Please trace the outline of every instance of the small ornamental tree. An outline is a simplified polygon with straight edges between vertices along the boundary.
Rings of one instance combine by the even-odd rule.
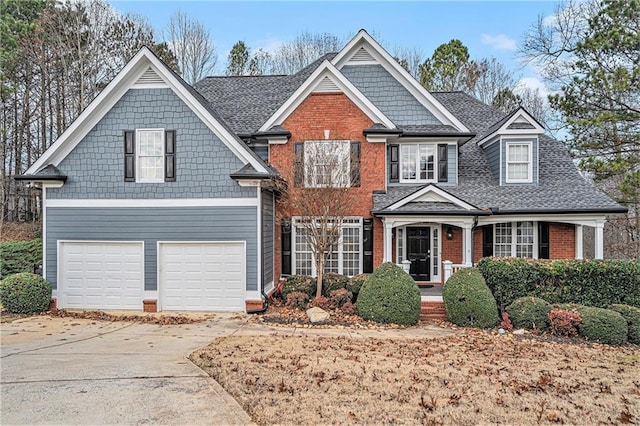
[[[297,236],[302,238],[312,254],[316,273],[316,297],[322,297],[323,275],[332,256],[336,255],[343,235],[344,226],[347,222],[357,201],[353,187],[360,187],[360,143],[347,140],[317,140],[294,144],[294,164],[292,182],[281,189],[280,206],[282,211],[286,211],[296,218],[293,224]]]

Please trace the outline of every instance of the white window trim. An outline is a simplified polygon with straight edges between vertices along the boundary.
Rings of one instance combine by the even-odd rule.
[[[359,246],[359,265],[358,274],[361,274],[363,270],[363,254],[364,256],[363,244],[364,230],[362,217],[345,217],[342,219],[347,220],[358,221],[358,223],[351,223],[345,226],[346,227],[358,228],[360,232],[359,237],[360,241]],[[291,229],[292,250],[291,251],[292,275],[298,274],[297,267],[297,251],[295,246],[297,234],[297,223],[304,218],[302,217],[297,216],[293,217],[292,216]],[[338,247],[338,273],[343,275],[343,248],[342,235]],[[311,266],[312,272],[311,276],[316,277],[317,275],[317,271],[315,261],[315,253],[312,252],[312,264]]]
[[[533,259],[538,259],[538,222],[534,221],[522,220],[523,221],[501,222],[500,223],[511,223],[511,253],[510,257],[517,257],[517,224],[520,222],[532,222],[533,232]],[[493,251],[495,256],[496,248],[496,223],[493,227]]]
[[[533,165],[532,146],[532,142],[528,141],[524,141],[520,142],[505,142],[505,183],[533,183]],[[524,161],[509,161],[509,151],[510,147],[515,146],[521,146],[526,145],[528,148],[528,179],[509,179],[509,164],[524,164]]]
[[[430,235],[430,245],[431,249],[430,260],[430,282],[441,282],[442,272],[442,261],[447,259],[442,259],[442,240],[443,236],[442,231],[442,224],[436,223],[427,223],[423,224],[416,224],[397,227],[396,230],[402,230],[402,237],[399,236],[399,232],[396,231],[395,237],[396,239],[396,258],[397,262],[401,257],[403,260],[407,258],[406,252],[407,248],[407,243],[406,239],[407,235],[407,228],[416,227],[427,227],[431,228]],[[434,244],[434,230],[437,230],[438,234],[438,242],[437,246],[438,252],[438,275],[433,274],[434,263],[434,259],[432,255]],[[404,240],[399,244],[401,238]]]
[[[428,143],[422,142],[413,142],[411,143],[403,143],[399,144],[399,149],[398,158],[399,162],[398,166],[399,178],[399,183],[438,183],[438,144],[429,142]],[[420,145],[429,145],[433,150],[434,163],[433,175],[434,175],[433,179],[403,179],[402,166],[402,151],[403,147],[411,146],[414,145],[417,147],[416,160],[416,176],[419,176],[420,172],[419,168],[420,166]]]
[[[165,168],[164,162],[165,157],[165,153],[166,137],[164,128],[142,128],[140,129],[136,129],[135,140],[135,174],[137,183],[160,183],[164,182]],[[162,178],[156,179],[140,179],[141,172],[140,161],[140,132],[153,132],[161,132],[162,138],[162,158],[163,168]]]
[[[309,188],[320,188],[325,187],[328,185],[318,183],[316,174],[309,176],[307,172],[313,171],[307,164],[309,152],[309,147],[313,144],[327,144],[332,143],[346,145],[346,176],[343,176],[343,181],[340,185],[337,181],[332,183],[338,188],[347,188],[351,187],[351,141],[339,139],[337,140],[308,140],[304,141],[303,168],[303,177],[304,187]]]

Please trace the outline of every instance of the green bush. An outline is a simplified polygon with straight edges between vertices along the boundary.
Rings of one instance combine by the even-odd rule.
[[[42,239],[35,239],[30,241],[20,241],[4,242],[0,243],[0,267],[1,277],[7,277],[10,275],[22,272],[32,273],[34,264],[42,264]]]
[[[352,298],[352,293],[345,289],[343,288],[332,291],[329,297],[331,304],[337,308],[341,308],[346,302],[351,302]]]
[[[322,292],[325,297],[329,297],[333,291],[346,288],[349,282],[349,277],[347,276],[335,273],[324,273],[322,279]]]
[[[553,308],[551,304],[540,298],[532,297],[521,297],[512,302],[505,310],[508,314],[515,328],[546,330],[549,325],[549,320],[548,316]]]
[[[475,268],[466,268],[457,271],[448,279],[443,288],[443,299],[448,320],[457,325],[483,328],[487,328],[496,326],[499,320],[496,302],[480,272]]]
[[[345,288],[352,293],[353,297],[352,302],[353,300],[354,304],[357,299],[360,290],[362,286],[369,276],[369,274],[360,274],[354,276],[350,278],[349,282]]]
[[[613,304],[608,308],[617,312],[623,316],[627,322],[628,330],[628,342],[635,344],[640,344],[640,309],[632,306],[619,304]]]
[[[364,320],[370,320],[380,323],[393,323],[401,325],[407,325],[416,324],[419,319],[421,307],[420,291],[412,278],[399,267],[391,262],[382,264],[373,272],[362,286],[359,293],[357,305],[358,313]]]
[[[50,284],[40,276],[32,273],[23,272],[9,276],[0,282],[0,302],[6,310],[13,313],[26,314],[47,311],[50,305],[52,293],[52,288]]]
[[[482,258],[477,265],[494,295],[501,311],[519,297],[532,296],[539,297],[551,303],[573,303],[604,308],[610,304],[626,304],[640,308],[640,260],[567,260],[559,261],[522,259],[518,258]]]
[[[301,292],[306,294],[310,298],[315,296],[316,292],[316,287],[317,283],[316,278],[308,276],[302,275],[293,275],[287,278],[282,288],[282,298],[286,301],[289,293],[296,292]]]
[[[620,345],[626,342],[628,337],[628,329],[627,322],[623,316],[617,312],[609,309],[583,306],[579,306],[575,309],[581,314],[582,322],[578,325],[579,335],[589,340],[612,345]]]

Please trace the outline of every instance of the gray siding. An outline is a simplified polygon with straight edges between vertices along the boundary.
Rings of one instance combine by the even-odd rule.
[[[458,162],[457,145],[449,144],[448,147],[448,157],[447,161],[448,171],[448,179],[446,183],[439,183],[441,184],[451,186],[457,185],[457,172]]]
[[[244,165],[179,98],[171,89],[130,89],[60,164],[59,169],[69,177],[63,188],[48,190],[47,195],[49,199],[121,198],[125,199],[146,198],[183,198],[256,197],[255,188],[240,187],[228,174],[239,170]],[[142,128],[163,128],[176,131],[176,182],[148,183],[124,182],[123,131]]]
[[[501,185],[537,185],[538,181],[538,142],[537,138],[525,139],[514,139],[504,138],[501,140],[502,160],[501,168],[502,170],[502,180]],[[533,182],[528,184],[526,183],[506,183],[506,163],[507,159],[506,154],[506,144],[509,142],[514,142],[518,143],[527,142],[532,142],[532,177]]]
[[[145,290],[152,291],[157,289],[157,241],[246,241],[247,271],[246,284],[249,291],[257,291],[257,222],[256,207],[191,207],[169,208],[51,208],[47,209],[46,260],[46,279],[57,289],[57,240],[83,240],[144,241],[145,257]]]
[[[489,165],[491,171],[494,176],[498,181],[500,178],[500,141],[499,141],[492,144],[484,149],[487,161]]]
[[[399,82],[380,65],[350,65],[342,67],[341,71],[352,84],[359,90],[392,121],[397,125],[414,125],[443,124],[432,114]]]
[[[263,255],[262,259],[263,279],[263,285],[265,286],[274,280],[274,273],[273,269],[274,263],[274,200],[273,193],[268,191],[263,191],[262,196],[262,251]]]

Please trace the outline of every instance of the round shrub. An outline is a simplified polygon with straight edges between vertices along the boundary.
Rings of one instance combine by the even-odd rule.
[[[448,279],[443,288],[443,299],[448,320],[456,325],[483,328],[488,328],[496,326],[499,320],[496,301],[487,285],[480,271],[476,268],[466,268],[457,271]]]
[[[608,308],[617,312],[623,316],[627,322],[628,330],[628,342],[635,344],[640,344],[640,308],[635,307],[627,305],[617,304],[613,304]]]
[[[11,275],[4,279],[0,284],[0,302],[6,310],[12,313],[27,314],[41,312],[48,310],[51,302],[52,292],[51,286],[45,279],[38,275],[25,272]]]
[[[412,278],[399,267],[391,262],[382,264],[373,272],[362,286],[359,293],[357,305],[358,313],[363,319],[374,321],[378,323],[393,323],[401,325],[409,325],[418,323],[421,307],[421,299],[419,290]]]
[[[322,290],[324,296],[329,297],[332,292],[339,289],[345,289],[349,282],[349,277],[347,276],[335,273],[325,273],[322,278]]]
[[[346,302],[351,302],[352,296],[351,292],[343,288],[331,291],[329,299],[332,305],[340,309]]]
[[[627,322],[619,313],[609,309],[582,306],[578,306],[576,309],[580,314],[582,318],[582,322],[578,326],[579,335],[589,340],[612,345],[621,345],[627,341],[628,331]]]
[[[287,306],[293,309],[298,309],[302,310],[306,309],[307,305],[309,301],[309,297],[306,293],[300,292],[291,292],[287,294],[286,301]]]
[[[284,284],[282,288],[282,298],[286,301],[289,293],[296,292],[301,292],[306,294],[310,298],[316,295],[316,279],[312,277],[303,275],[293,275],[288,277]]]
[[[553,306],[541,298],[531,297],[522,297],[513,301],[505,310],[508,313],[515,328],[547,330],[549,326],[549,314],[553,308]]]
[[[365,283],[369,276],[369,274],[359,274],[350,278],[350,279],[346,287],[346,289],[352,293],[353,297],[352,301],[355,302],[357,299],[360,290],[363,284]]]

